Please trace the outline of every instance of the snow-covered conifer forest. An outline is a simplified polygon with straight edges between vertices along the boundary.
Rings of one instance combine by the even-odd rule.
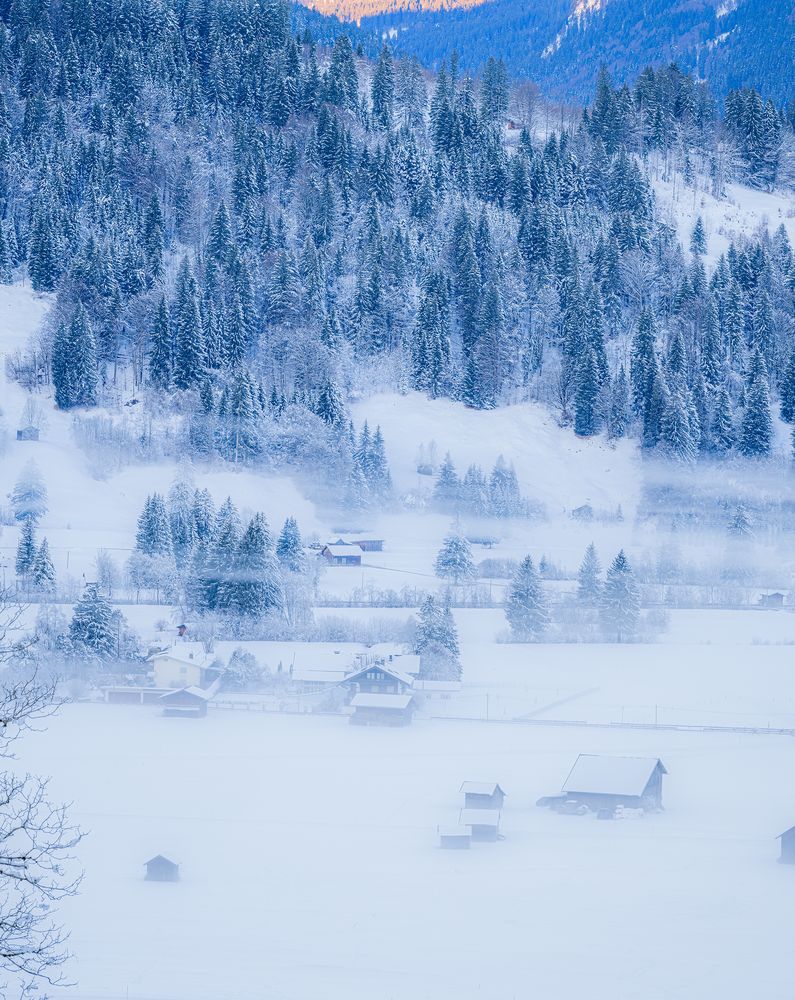
[[[613,85],[608,59],[587,105],[554,102],[527,80],[509,78],[498,38],[476,75],[458,57],[427,67],[362,30],[275,0],[0,0],[0,884],[0,996],[84,1000],[373,1000],[466,1000],[519,997],[791,999],[791,900],[794,862],[795,610],[795,107],[752,87],[715,90],[671,64],[650,66],[629,85]]]

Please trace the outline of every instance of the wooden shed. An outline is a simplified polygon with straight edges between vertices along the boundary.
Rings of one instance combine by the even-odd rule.
[[[351,703],[354,711],[349,720],[351,724],[360,725],[407,726],[412,722],[413,715],[415,708],[414,700],[411,694],[381,694],[359,693],[353,699]]]
[[[384,539],[368,538],[365,539],[357,539],[352,541],[351,544],[359,546],[363,552],[382,552],[384,547]]]
[[[342,543],[332,543],[323,546],[321,550],[321,554],[332,566],[361,566],[362,553],[362,549],[357,545]]]
[[[144,864],[146,869],[145,879],[150,881],[173,882],[179,880],[179,865],[162,855],[157,855]]]
[[[438,829],[439,837],[439,845],[441,848],[454,850],[469,849],[471,845],[471,833],[469,828],[464,826],[455,826],[451,827],[442,827]]]
[[[502,809],[505,797],[505,793],[497,783],[469,781],[464,781],[461,786],[460,791],[464,793],[465,799],[465,808],[484,809]]]
[[[40,437],[40,432],[38,427],[28,426],[17,430],[16,435],[16,441],[39,441]]]
[[[759,602],[760,607],[767,609],[779,609],[783,608],[785,594],[778,592],[767,594],[765,594],[760,597]]]
[[[795,825],[777,837],[781,843],[781,850],[779,862],[786,864],[795,864]]]
[[[575,801],[595,811],[602,809],[614,809],[619,805],[631,808],[644,808],[648,810],[658,810],[662,808],[662,776],[668,773],[660,758],[647,758],[581,754],[577,759],[561,789],[567,801]]]
[[[170,717],[198,718],[206,716],[208,703],[214,692],[210,690],[196,687],[187,687],[181,689],[177,689],[160,696],[159,701],[163,707],[163,715]]]
[[[488,809],[471,809],[463,808],[460,813],[459,824],[470,829],[472,841],[496,841],[499,836],[499,830],[500,814],[498,810]]]

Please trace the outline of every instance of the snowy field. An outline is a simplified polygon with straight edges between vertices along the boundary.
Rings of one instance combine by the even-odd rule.
[[[795,803],[785,790],[795,765],[795,743],[790,738],[540,729],[516,725],[419,721],[409,730],[363,730],[331,717],[256,716],[218,711],[201,721],[163,719],[151,708],[72,705],[25,749],[25,766],[54,772],[53,791],[74,800],[73,816],[91,832],[79,849],[86,873],[83,893],[65,907],[76,957],[69,970],[80,986],[54,995],[75,1000],[381,1000],[524,1000],[529,996],[584,996],[614,1000],[792,998],[791,917],[795,870],[777,865],[776,835],[795,821]],[[559,816],[533,806],[538,796],[557,792],[580,751],[661,757],[670,772],[664,786],[666,812],[640,820],[602,823],[591,817]],[[499,780],[508,793],[500,843],[475,845],[469,853],[440,851],[434,829],[457,819],[460,782],[467,779]],[[159,852],[182,864],[178,884],[146,883],[142,863]]]

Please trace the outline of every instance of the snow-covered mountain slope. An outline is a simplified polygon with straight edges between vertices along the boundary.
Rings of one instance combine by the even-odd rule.
[[[633,512],[636,504],[640,470],[637,445],[627,440],[610,445],[603,436],[586,439],[576,437],[570,428],[561,428],[549,410],[539,404],[529,403],[483,411],[474,410],[447,399],[432,400],[413,392],[408,396],[382,393],[353,406],[356,423],[366,420],[372,425],[380,425],[386,439],[388,455],[398,489],[406,492],[424,484],[415,471],[420,450],[434,447],[440,462],[448,450],[461,476],[470,464],[478,464],[488,473],[500,455],[515,465],[523,493],[542,504],[552,516],[585,503],[608,509],[621,505]]]
[[[772,233],[782,224],[791,242],[795,243],[795,204],[791,195],[783,191],[766,192],[736,183],[727,184],[724,197],[718,199],[708,191],[686,186],[679,174],[668,180],[652,176],[652,181],[663,221],[675,227],[682,246],[688,246],[692,230],[698,217],[702,218],[708,240],[707,265],[714,264],[728,248],[730,243],[745,236],[749,237],[762,227]]]
[[[49,494],[49,512],[40,524],[40,532],[48,538],[56,570],[62,581],[65,573],[79,579],[91,579],[97,549],[107,549],[122,563],[133,546],[137,518],[148,494],[157,491],[165,494],[177,475],[190,475],[198,487],[208,488],[217,504],[230,494],[241,510],[262,510],[277,529],[288,515],[297,516],[307,534],[320,528],[314,508],[287,477],[267,476],[225,466],[217,469],[194,468],[188,463],[167,462],[155,465],[134,465],[106,478],[97,478],[84,452],[76,445],[72,433],[72,414],[58,411],[45,393],[35,397],[45,408],[45,424],[38,442],[14,440],[27,395],[19,385],[9,380],[5,372],[6,357],[25,345],[44,319],[52,299],[35,294],[28,286],[0,284],[0,406],[9,441],[0,466],[0,507],[7,507],[7,496],[25,464],[33,459],[43,474]],[[12,524],[0,527],[0,564],[12,578],[18,530]]]

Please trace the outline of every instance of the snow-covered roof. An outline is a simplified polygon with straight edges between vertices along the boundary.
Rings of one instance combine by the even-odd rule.
[[[780,839],[789,835],[795,833],[795,825],[779,835],[776,839]]]
[[[470,837],[470,831],[467,826],[449,826],[447,827],[439,827],[438,832],[441,837]]]
[[[460,813],[459,821],[461,825],[468,826],[478,826],[499,827],[500,814],[498,810],[482,809],[462,809]]]
[[[585,793],[640,796],[644,790],[658,765],[664,773],[668,773],[659,758],[628,757],[581,754],[577,759],[562,788],[563,793]]]
[[[414,682],[412,677],[408,674],[394,668],[394,666],[377,662],[367,664],[347,675],[345,678],[346,683],[354,680],[370,671],[376,669],[384,673],[410,687]]]
[[[186,693],[205,701],[209,701],[216,692],[217,687],[211,687],[206,689],[195,686],[188,686],[181,688],[176,688],[160,696],[161,699],[166,699],[178,694]]]
[[[499,784],[491,782],[464,781],[460,787],[460,791],[466,794],[489,795],[493,795],[498,790],[505,794]]]
[[[177,863],[168,858],[160,854],[155,856],[148,861],[144,863],[146,867],[147,866],[159,862],[164,862],[171,866],[178,867]]]
[[[397,694],[359,693],[352,699],[351,704],[354,708],[383,708],[388,709],[403,710],[409,706],[413,699],[410,694],[401,695]]]
[[[182,663],[191,664],[201,667],[207,666],[215,660],[214,655],[205,651],[203,643],[194,641],[174,643],[165,649],[151,655],[148,661],[154,661],[160,659],[171,659]]]
[[[352,556],[361,556],[363,552],[359,545],[332,543],[324,546],[322,552],[328,552],[335,557],[339,556],[343,557]]]

